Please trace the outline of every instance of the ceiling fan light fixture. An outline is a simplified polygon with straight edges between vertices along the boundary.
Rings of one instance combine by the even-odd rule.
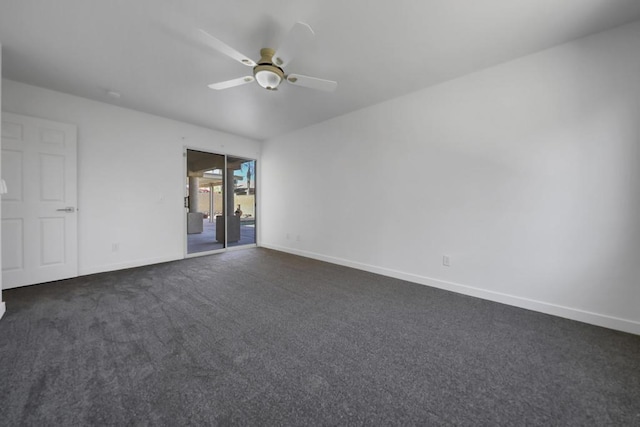
[[[259,65],[254,68],[254,75],[256,80],[260,86],[266,89],[273,90],[277,89],[284,77],[283,71],[279,68],[272,65]]]
[[[237,78],[208,85],[212,90],[221,90],[243,85],[255,81],[265,90],[276,91],[284,80],[298,87],[303,87],[331,92],[335,90],[338,82],[313,77],[295,74],[285,74],[284,70],[298,51],[302,49],[303,44],[309,41],[313,36],[313,31],[308,24],[299,22],[294,25],[286,38],[277,51],[271,48],[260,48],[260,59],[255,62],[205,31],[199,30],[208,45],[214,49],[243,64],[252,67],[254,75]]]

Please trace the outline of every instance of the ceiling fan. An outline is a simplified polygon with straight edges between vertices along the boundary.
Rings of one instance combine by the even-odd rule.
[[[212,48],[253,69],[252,75],[245,76],[230,80],[211,84],[207,87],[216,90],[220,90],[242,85],[256,81],[262,88],[273,91],[277,90],[280,84],[285,81],[293,85],[331,92],[335,90],[338,82],[297,74],[286,74],[284,69],[291,61],[298,51],[302,49],[304,44],[314,38],[314,32],[307,23],[298,22],[292,28],[287,37],[278,49],[264,48],[260,51],[261,58],[256,62],[200,28],[199,32],[205,42]]]

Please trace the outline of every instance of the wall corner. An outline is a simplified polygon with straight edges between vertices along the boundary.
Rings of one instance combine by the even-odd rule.
[[[1,273],[2,269],[1,244],[0,246],[0,319],[5,314],[6,308],[5,304],[2,298],[2,277]],[[0,128],[2,121],[2,61],[2,45],[0,42]],[[2,176],[1,163],[0,164],[0,177]],[[1,238],[1,226],[0,229],[0,242],[2,241]],[[1,211],[1,198],[0,200],[0,213]],[[0,142],[0,150],[1,148],[1,139]],[[1,157],[1,149],[0,151],[0,159]]]

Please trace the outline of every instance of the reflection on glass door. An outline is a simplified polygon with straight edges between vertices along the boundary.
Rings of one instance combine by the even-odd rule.
[[[227,159],[227,180],[229,190],[227,194],[227,205],[228,209],[227,228],[227,238],[228,246],[235,246],[252,244],[256,244],[256,160],[251,160],[228,156]]]
[[[187,172],[185,190],[185,203],[187,226],[187,254],[204,253],[223,250],[227,247],[256,244],[256,161],[187,149],[186,154]]]

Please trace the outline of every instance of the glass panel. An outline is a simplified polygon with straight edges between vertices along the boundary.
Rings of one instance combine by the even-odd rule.
[[[227,177],[229,184],[229,193],[227,194],[228,206],[228,246],[234,246],[252,244],[256,244],[256,161],[228,156],[227,161]]]
[[[225,156],[192,150],[187,150],[186,202],[185,207],[187,211],[187,254],[225,249],[225,224],[224,209],[225,177],[223,172],[225,168]]]

